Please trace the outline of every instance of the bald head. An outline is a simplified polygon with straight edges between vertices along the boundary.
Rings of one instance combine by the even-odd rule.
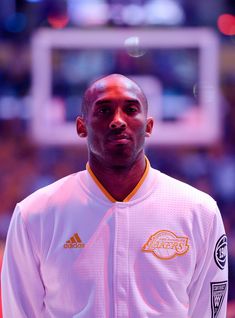
[[[93,102],[97,95],[98,94],[102,94],[103,92],[107,92],[110,89],[122,89],[126,90],[127,93],[135,93],[141,101],[147,114],[148,105],[146,97],[144,93],[140,87],[136,82],[125,76],[120,74],[110,74],[110,75],[102,77],[98,79],[91,83],[89,87],[86,90],[83,97],[82,106],[82,113],[83,117],[86,117]]]

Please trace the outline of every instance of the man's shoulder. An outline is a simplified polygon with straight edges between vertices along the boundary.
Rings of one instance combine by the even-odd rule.
[[[201,205],[209,208],[213,208],[217,205],[216,204],[215,200],[211,197],[211,195],[205,192],[198,189],[182,180],[180,180],[174,177],[168,175],[164,173],[160,172],[159,174],[158,172],[159,183],[159,187],[160,191],[167,195],[169,199],[178,201],[179,200],[194,205]]]
[[[78,191],[79,187],[78,185],[79,181],[79,177],[83,171],[75,173],[66,176],[48,185],[37,190],[18,203],[18,206],[21,207],[22,211],[29,211],[42,210],[47,206],[56,202],[59,204],[61,201],[61,203],[65,200],[72,194],[75,189]]]

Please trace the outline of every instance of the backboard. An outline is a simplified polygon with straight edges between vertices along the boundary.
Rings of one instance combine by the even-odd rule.
[[[152,137],[147,140],[150,145],[206,145],[216,142],[220,136],[221,130],[221,117],[219,103],[218,76],[218,41],[215,33],[208,29],[158,29],[120,28],[110,29],[103,28],[99,29],[64,29],[60,30],[46,29],[39,29],[32,38],[32,80],[33,114],[31,128],[32,136],[37,143],[60,145],[85,143],[84,139],[79,139],[76,134],[74,118],[79,114],[82,94],[89,82],[103,75],[114,73],[121,73],[130,77],[137,81],[145,92],[149,102],[149,113],[155,118],[155,126]]]

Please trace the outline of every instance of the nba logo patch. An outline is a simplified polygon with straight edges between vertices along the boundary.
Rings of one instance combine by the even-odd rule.
[[[211,307],[212,313],[211,318],[217,318],[221,308],[226,294],[228,281],[224,281],[222,282],[211,282]]]

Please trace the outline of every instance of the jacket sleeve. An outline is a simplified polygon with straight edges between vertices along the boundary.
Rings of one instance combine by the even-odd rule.
[[[3,259],[1,283],[2,291],[3,318],[15,317],[20,318],[29,318],[39,317],[43,310],[44,288],[40,273],[40,263],[32,241],[27,230],[21,215],[20,208],[17,206],[13,214],[8,232]]]
[[[226,317],[228,286],[228,271],[227,248],[227,236],[226,238],[223,222],[219,210],[215,203],[215,214],[213,214],[213,220],[210,226],[210,230],[207,234],[207,239],[204,246],[197,247],[201,250],[200,257],[197,261],[193,279],[192,280],[189,287],[189,317],[194,318],[226,318]]]

